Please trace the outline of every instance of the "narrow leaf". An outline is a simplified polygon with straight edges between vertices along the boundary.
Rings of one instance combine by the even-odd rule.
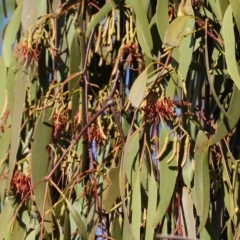
[[[9,173],[7,183],[7,187],[9,190],[10,186],[11,178],[14,170],[17,157],[17,153],[19,145],[20,139],[20,133],[22,121],[22,114],[25,102],[26,90],[26,84],[27,80],[29,77],[29,73],[26,72],[26,69],[23,65],[17,73],[17,76],[15,85],[14,98],[14,102],[12,115],[11,132],[11,144],[9,160]]]
[[[131,225],[132,227],[133,233],[136,239],[140,239],[140,234],[141,216],[141,212],[142,214],[141,207],[141,199],[140,188],[139,175],[139,171],[138,171],[135,183],[133,187],[132,200],[132,221]]]
[[[10,66],[12,55],[12,46],[16,38],[16,36],[20,26],[21,13],[22,9],[22,4],[19,4],[15,11],[14,12],[12,17],[10,21],[7,26],[5,34],[4,34],[2,50],[3,52],[3,57],[5,65],[8,67]]]
[[[173,159],[170,164],[167,163],[168,159],[172,157],[173,151],[173,142],[169,142],[166,151],[163,156],[161,161],[159,162],[160,166],[160,190],[159,188],[160,200],[154,217],[152,220],[152,225],[154,226],[158,224],[161,220],[163,217],[166,211],[172,197],[175,186],[176,180],[176,173],[177,167],[176,158]]]
[[[156,211],[157,197],[157,187],[153,171],[152,170],[151,177],[149,183],[148,203],[147,211],[147,215],[146,230],[145,239],[152,239],[154,235],[154,226],[152,226],[152,220],[154,216]]]
[[[229,117],[229,119],[225,117],[223,119],[217,127],[216,131],[212,138],[211,137],[210,145],[213,145],[222,139],[235,127],[237,123],[240,118],[240,113],[238,104],[235,104],[239,102],[240,102],[240,90],[234,84],[232,96],[229,107],[227,113]]]
[[[143,33],[142,37],[144,38],[144,41],[148,47],[150,51],[152,50],[153,46],[152,38],[151,37],[150,28],[149,26],[147,17],[143,1],[135,0],[131,0],[131,1],[133,8],[134,11],[136,15],[137,21],[137,25],[140,25],[140,27]]]
[[[46,108],[45,111],[42,111],[39,117],[38,117],[33,138],[34,142],[32,147],[31,164],[32,180],[33,186],[40,181],[48,174],[49,168],[49,154],[46,149],[51,140],[52,134],[52,119],[50,118],[53,110],[52,108]],[[41,216],[44,220],[45,226],[48,232],[52,232],[52,218],[50,214],[45,214],[51,207],[51,201],[49,193],[46,197],[47,197],[45,205],[44,204],[43,198],[45,195],[47,184],[46,182],[42,182],[34,188],[34,194],[36,201],[37,206],[40,213],[46,216]],[[43,213],[43,209],[45,210]]]
[[[229,0],[232,10],[236,23],[238,30],[239,33],[240,31],[240,13],[239,8],[240,10],[240,4],[239,0]]]
[[[209,155],[209,140],[205,133],[201,130],[200,130],[197,136],[196,140],[195,149],[195,153],[194,157],[195,161],[195,165],[194,186],[194,192],[195,204],[198,216],[200,217],[200,225],[197,232],[201,232],[205,225],[208,217],[209,206],[210,200],[210,188],[209,165],[208,161]]]
[[[227,67],[227,69],[232,79],[240,91],[240,67],[235,57],[235,40],[234,27],[232,17],[232,9],[230,5],[229,5],[224,16],[223,25],[223,36],[225,44],[225,52]]]

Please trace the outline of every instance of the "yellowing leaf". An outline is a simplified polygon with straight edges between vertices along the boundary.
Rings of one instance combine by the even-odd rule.
[[[187,20],[192,16],[180,16],[182,17],[177,17],[177,18],[173,20],[166,32],[165,34],[164,41],[164,47],[178,47],[180,44],[180,35],[183,31],[187,22]]]

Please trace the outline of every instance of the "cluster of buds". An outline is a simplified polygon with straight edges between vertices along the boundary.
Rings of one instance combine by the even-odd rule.
[[[202,5],[202,1],[200,0],[193,0],[191,1],[192,5],[192,8],[196,10],[200,9]]]
[[[39,46],[38,41],[31,42],[33,41],[31,40],[24,39],[18,43],[15,49],[16,57],[19,63],[25,65],[31,65],[34,63],[38,63],[38,58],[40,50],[39,51]]]
[[[126,53],[127,57],[126,60],[121,60],[124,62],[128,62],[131,69],[133,69],[134,62],[137,62],[139,67],[137,68],[140,68],[136,70],[143,70],[145,66],[144,67],[144,62],[140,53],[139,44],[135,42],[134,43],[128,42],[123,48],[122,52],[122,56],[124,56]]]
[[[105,138],[100,128],[97,126],[93,124],[92,124],[90,128],[89,129],[89,141],[91,144],[94,140],[95,141],[97,146],[99,145],[102,146],[104,145],[104,142]]]
[[[173,101],[166,97],[165,97],[155,102],[151,101],[152,100],[147,100],[146,106],[145,106],[140,109],[144,112],[144,116],[145,120],[152,122],[157,122],[162,119],[163,120],[166,122],[171,121],[176,117],[175,109],[175,105]]]
[[[31,191],[31,179],[30,174],[25,174],[23,173],[19,170],[17,170],[14,174],[11,181],[11,189],[14,195],[19,198],[22,199]]]
[[[56,138],[58,134],[62,134],[66,131],[68,123],[69,123],[69,118],[68,114],[62,114],[64,113],[60,114],[56,113],[53,116],[53,124],[54,126],[53,137]]]

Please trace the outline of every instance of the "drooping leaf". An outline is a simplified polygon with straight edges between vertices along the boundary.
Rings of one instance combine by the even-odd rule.
[[[47,176],[49,169],[49,154],[47,150],[48,145],[50,142],[52,135],[52,130],[53,132],[52,125],[53,121],[51,117],[53,109],[54,108],[50,107],[43,110],[38,118],[33,136],[34,144],[33,142],[32,149],[31,160],[32,184],[34,185],[40,181],[42,181],[45,176]],[[33,191],[35,196],[37,206],[42,218],[47,221],[44,221],[46,229],[50,234],[52,231],[52,219],[51,214],[45,214],[51,207],[51,200],[49,194],[45,194],[48,189],[45,189],[49,186],[46,182],[42,182],[35,187]],[[43,201],[43,199],[45,196],[47,200]],[[44,216],[41,215],[44,214]],[[45,201],[45,206],[44,204]]]
[[[146,239],[150,239],[153,237],[154,233],[154,227],[152,224],[152,219],[154,216],[156,211],[157,197],[157,187],[154,175],[152,170],[151,177],[149,183],[148,203],[147,213],[146,228],[146,232],[145,237]]]
[[[128,98],[130,102],[131,102],[134,107],[138,108],[144,97],[145,89],[147,82],[148,77],[147,76],[147,69],[145,69],[137,78],[134,82],[130,90],[130,92]]]
[[[166,211],[172,197],[175,186],[176,180],[176,172],[177,168],[176,155],[169,165],[168,162],[167,164],[168,159],[172,157],[173,153],[173,143],[174,142],[170,141],[167,147],[166,151],[162,157],[163,160],[159,161],[160,167],[160,186],[159,190],[160,200],[158,204],[157,209],[154,216],[152,220],[152,225],[154,226],[158,224],[161,220],[163,217]]]
[[[240,31],[240,14],[239,10],[240,6],[240,2],[237,0],[229,0],[231,7],[236,23],[238,30],[239,33]]]
[[[25,36],[27,36],[27,32],[28,28],[36,24],[37,19],[38,15],[38,9],[36,4],[35,1],[22,0],[22,8],[21,23],[22,29]]]
[[[180,16],[182,17],[178,17],[172,21],[165,34],[164,39],[164,44],[163,42],[164,47],[179,47],[180,43],[180,40],[181,34],[183,31],[190,16]]]
[[[11,179],[15,166],[15,165],[17,158],[17,153],[19,145],[20,139],[20,133],[22,121],[23,110],[25,102],[26,92],[26,83],[30,76],[25,67],[26,66],[22,66],[18,71],[15,83],[14,100],[13,110],[11,114],[12,114],[11,133],[11,144],[9,160],[9,174],[7,182],[7,187],[9,190],[10,186]]]
[[[134,11],[136,15],[137,21],[137,25],[139,25],[141,29],[142,33],[142,38],[143,36],[144,41],[148,47],[150,51],[152,50],[153,46],[150,30],[150,29],[147,17],[143,1],[133,0],[131,0],[132,6]]]
[[[132,214],[132,220],[131,225],[133,232],[134,236],[136,239],[140,239],[140,235],[141,217],[141,200],[140,187],[139,176],[139,172],[138,170],[136,180],[133,186],[132,201],[132,208],[131,206]]]
[[[160,37],[161,37],[162,42],[164,41],[164,37],[167,29],[168,29],[169,25],[168,14],[168,1],[157,1],[156,12],[156,23]]]
[[[112,229],[112,238],[116,240],[122,240],[122,232],[119,221],[119,217],[117,215],[114,220],[113,226]]]
[[[183,31],[183,34],[186,34],[186,37],[183,38],[179,47],[179,53],[180,51],[179,60],[179,65],[178,69],[179,73],[179,82],[178,80],[179,87],[182,87],[183,83],[183,80],[185,83],[187,76],[188,72],[190,63],[192,59],[192,56],[194,44],[194,35],[190,32],[193,32],[195,25],[195,20],[192,18],[191,18],[187,20],[185,27]],[[193,15],[193,11],[192,9],[192,13]]]
[[[87,229],[88,239],[94,239],[95,237],[96,232],[98,227],[99,217],[98,211],[97,208],[97,201],[93,201],[90,207],[89,214],[88,212],[87,220],[86,225],[87,223]]]
[[[113,167],[111,168],[108,173],[109,179],[111,183],[106,192],[107,193],[103,195],[103,209],[108,212],[110,211],[112,206],[116,199],[120,194],[119,185],[119,174],[120,166],[119,166],[115,168]]]
[[[15,11],[14,12],[12,17],[10,21],[7,26],[4,36],[3,41],[2,52],[3,50],[3,59],[6,66],[7,67],[9,67],[12,59],[12,52],[13,44],[16,38],[17,33],[19,29],[21,16],[22,8],[22,4],[19,4]]]
[[[184,223],[186,235],[187,236],[194,239],[196,236],[196,232],[194,216],[193,211],[193,202],[190,193],[186,187],[183,187],[182,192],[182,201],[183,213]]]
[[[223,36],[225,44],[224,43],[226,60],[227,65],[227,69],[232,79],[240,91],[240,67],[235,57],[235,39],[233,22],[232,17],[232,9],[230,4],[225,13],[223,21]]]
[[[213,145],[219,141],[223,138],[235,127],[237,123],[240,118],[240,112],[237,104],[236,103],[240,101],[240,90],[234,84],[233,89],[232,97],[231,99],[229,108],[227,112],[229,119],[225,117],[223,119],[218,126],[217,125],[216,131],[212,138],[211,137],[210,145]]]
[[[194,157],[195,163],[194,186],[194,193],[195,205],[197,212],[197,213],[200,218],[200,224],[197,232],[201,232],[205,225],[208,217],[209,206],[210,200],[210,188],[209,165],[209,140],[205,133],[201,130],[198,133],[196,140]]]
[[[4,202],[4,207],[1,213],[0,214],[1,221],[0,222],[0,239],[3,239],[4,237],[4,231],[6,227],[9,223],[10,226],[10,222],[15,210],[12,206],[13,203],[12,200],[7,197],[6,198]]]

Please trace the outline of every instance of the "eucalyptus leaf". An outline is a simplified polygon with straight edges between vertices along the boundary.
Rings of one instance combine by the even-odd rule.
[[[197,213],[200,218],[200,224],[198,228],[198,232],[202,231],[205,225],[208,218],[209,207],[210,199],[210,187],[209,164],[209,140],[205,133],[201,130],[198,133],[196,140],[194,157],[195,163],[194,186],[194,191],[195,205]]]
[[[140,105],[144,97],[145,90],[147,82],[148,77],[147,74],[147,69],[145,69],[137,78],[134,82],[130,90],[130,92],[128,96],[129,101],[131,102],[134,107],[138,108]]]
[[[164,44],[163,42],[164,47],[179,47],[180,44],[181,34],[183,31],[189,18],[191,18],[191,16],[180,16],[173,20],[170,25],[166,31],[164,38]]]

